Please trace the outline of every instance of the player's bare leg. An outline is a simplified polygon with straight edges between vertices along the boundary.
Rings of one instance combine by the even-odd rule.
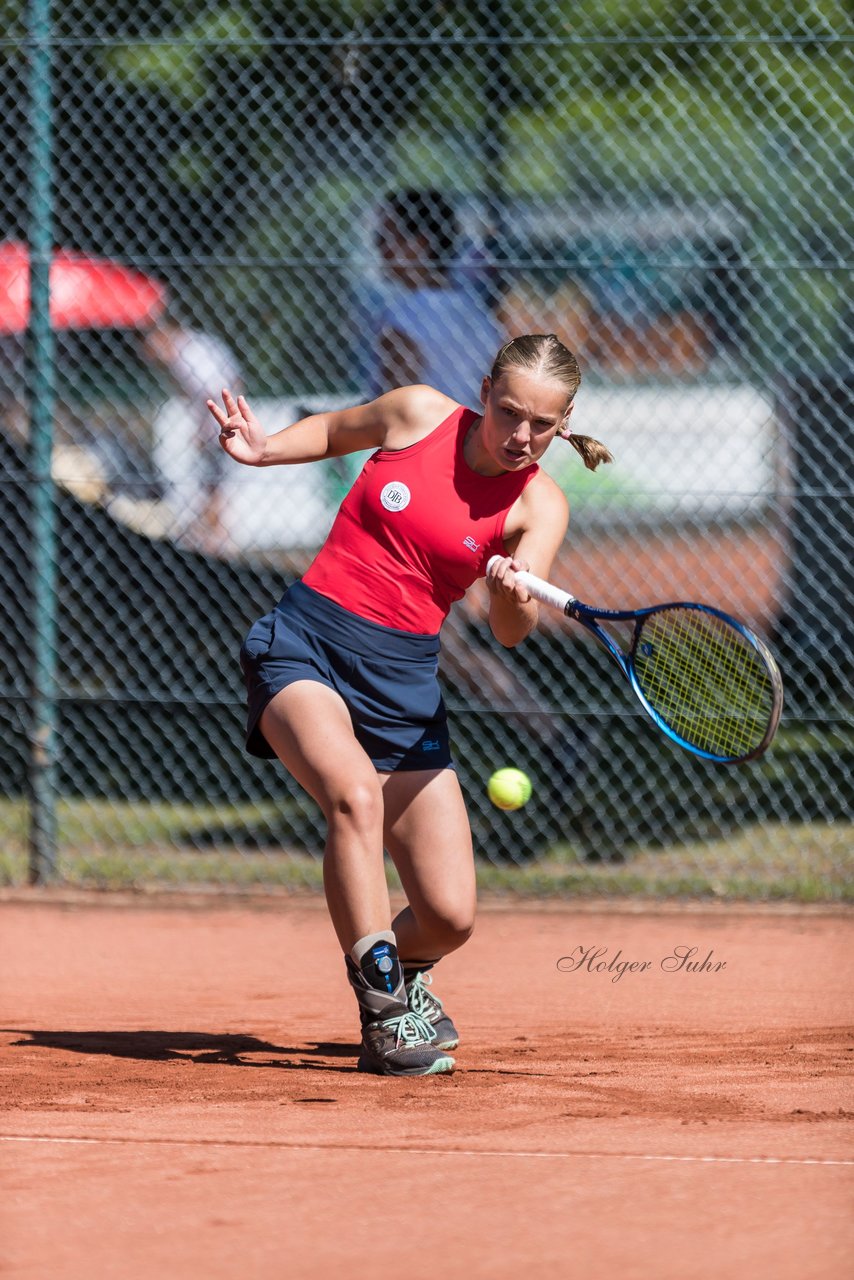
[[[324,886],[332,922],[343,950],[347,953],[361,937],[390,929],[391,913],[383,863],[383,797],[374,766],[355,738],[348,710],[338,693],[315,681],[305,680],[288,685],[271,700],[260,718],[260,729],[287,770],[318,803],[327,822],[327,839],[323,866]]]
[[[403,964],[410,1007],[427,1018],[438,1034],[436,1042],[442,1048],[454,1048],[458,1041],[457,1031],[438,998],[430,990],[432,965],[441,957],[463,945],[473,930],[476,908],[476,881],[470,829],[461,790],[455,772],[448,770],[384,774],[385,842],[398,870],[409,904],[397,915],[393,923]]]
[[[476,882],[470,827],[457,775],[450,769],[381,774],[385,811],[384,840],[398,871],[409,904],[393,921],[403,959],[436,958],[460,947],[472,933],[476,909]]]
[[[362,1027],[360,1069],[395,1075],[424,1075],[451,1071],[454,1061],[433,1044],[437,1035],[431,1024],[409,1011],[403,973],[391,927],[391,913],[383,863],[383,797],[379,779],[371,761],[355,738],[346,705],[337,693],[313,680],[298,681],[278,693],[265,708],[258,725],[288,771],[319,804],[327,820],[327,841],[324,859],[324,884],[331,917],[345,955],[348,977],[359,1002]]]

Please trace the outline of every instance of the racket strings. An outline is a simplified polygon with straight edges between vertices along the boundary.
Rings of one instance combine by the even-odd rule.
[[[634,655],[634,668],[640,689],[650,705],[678,736],[693,746],[717,756],[733,758],[746,757],[762,745],[775,709],[773,680],[761,654],[747,637],[723,619],[699,610],[669,609],[650,615],[641,625]]]

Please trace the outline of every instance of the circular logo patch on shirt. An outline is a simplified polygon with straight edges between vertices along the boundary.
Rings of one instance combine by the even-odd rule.
[[[407,485],[402,482],[390,482],[381,489],[380,500],[383,507],[392,512],[398,512],[404,509],[409,503],[411,499],[411,494]]]

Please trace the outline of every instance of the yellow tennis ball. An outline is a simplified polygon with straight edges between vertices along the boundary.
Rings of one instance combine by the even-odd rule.
[[[489,779],[487,790],[488,796],[494,805],[503,810],[515,810],[525,805],[532,795],[532,784],[527,775],[519,769],[510,767],[497,770]]]

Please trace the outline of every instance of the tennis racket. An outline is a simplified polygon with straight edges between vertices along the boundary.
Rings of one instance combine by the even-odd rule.
[[[729,765],[756,759],[767,749],[777,731],[783,704],[783,682],[776,662],[766,645],[740,621],[711,606],[687,602],[665,603],[637,610],[609,610],[586,605],[565,591],[526,571],[514,575],[532,597],[563,612],[589,630],[616,660],[646,712],[671,740],[699,757]],[[496,555],[489,560],[488,568],[501,559]]]

